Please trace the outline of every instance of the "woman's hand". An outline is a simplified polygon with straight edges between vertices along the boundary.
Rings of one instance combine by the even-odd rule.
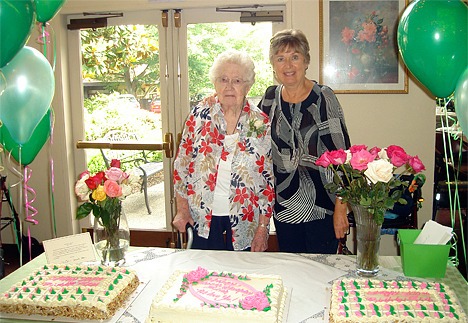
[[[334,227],[335,235],[337,239],[340,239],[345,237],[349,229],[349,224],[347,216],[347,203],[342,203],[342,201],[341,200],[337,198],[335,202],[335,207],[333,217],[333,223]]]
[[[175,217],[174,218],[172,223],[175,228],[180,232],[185,232],[187,223],[189,223],[193,226],[194,225],[194,221],[189,212],[188,200],[182,197],[177,193],[176,194],[177,212]]]
[[[201,102],[203,105],[207,105],[212,106],[217,102],[217,93],[213,93],[213,94],[209,96],[202,99]]]
[[[172,223],[175,228],[180,232],[185,232],[187,223],[190,223],[193,227],[194,223],[194,222],[190,214],[180,213],[178,212],[174,218],[173,222]]]
[[[265,226],[258,226],[251,245],[251,251],[254,252],[262,252],[268,249],[268,245],[269,231],[267,227]]]

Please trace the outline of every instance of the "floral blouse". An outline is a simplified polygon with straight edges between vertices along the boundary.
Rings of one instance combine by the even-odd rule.
[[[217,172],[220,159],[225,160],[228,154],[233,154],[231,170],[230,191],[230,219],[232,231],[234,250],[242,250],[250,247],[258,225],[259,216],[263,215],[270,218],[272,214],[275,198],[271,146],[270,123],[267,115],[257,107],[247,102],[242,111],[236,128],[239,133],[238,140],[231,152],[224,145],[224,138],[226,134],[226,124],[220,103],[211,106],[207,105],[199,105],[193,108],[186,121],[181,141],[174,164],[174,189],[183,198],[188,200],[189,209],[199,236],[208,238],[209,234]]]

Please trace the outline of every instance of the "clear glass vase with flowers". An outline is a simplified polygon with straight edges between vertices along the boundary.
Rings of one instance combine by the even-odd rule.
[[[401,175],[416,174],[422,172],[425,168],[418,156],[409,156],[401,146],[393,145],[384,148],[374,147],[369,149],[364,145],[354,145],[348,150],[340,149],[326,152],[317,159],[316,165],[330,169],[333,180],[325,186],[328,191],[334,194],[345,202],[349,203],[354,213],[357,227],[358,248],[357,263],[358,273],[362,276],[375,276],[378,271],[378,253],[380,238],[380,230],[386,210],[392,209],[396,203],[404,204],[408,202],[401,196],[410,183],[401,179]]]
[[[132,184],[136,182],[135,175],[130,174],[123,171],[119,160],[114,159],[107,170],[98,172],[92,176],[89,171],[81,173],[78,180],[75,185],[75,192],[77,196],[82,203],[77,210],[76,218],[80,220],[85,218],[92,213],[94,217],[94,222],[93,235],[95,246],[101,258],[101,263],[109,266],[122,265],[125,261],[125,254],[130,242],[130,234],[127,220],[122,208],[122,202],[126,197],[132,193]]]

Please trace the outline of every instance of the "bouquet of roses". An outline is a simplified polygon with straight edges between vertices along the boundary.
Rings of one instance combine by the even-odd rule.
[[[418,156],[409,156],[402,147],[394,145],[389,146],[383,149],[376,147],[369,149],[364,145],[354,145],[348,150],[340,149],[326,152],[317,159],[316,165],[331,169],[333,173],[333,181],[325,185],[326,189],[340,198],[345,202],[366,207],[373,216],[377,224],[383,224],[384,214],[387,209],[392,209],[395,203],[407,204],[406,200],[400,197],[409,183],[400,179],[403,174],[416,174],[426,169]]]
[[[120,161],[114,158],[111,162],[109,169],[97,173],[92,175],[87,171],[81,173],[75,187],[75,193],[83,203],[78,208],[76,218],[79,220],[85,218],[92,212],[97,221],[104,227],[108,229],[118,227],[121,210],[121,201],[132,193],[132,183],[136,182],[135,175],[131,175],[123,171],[120,167]]]

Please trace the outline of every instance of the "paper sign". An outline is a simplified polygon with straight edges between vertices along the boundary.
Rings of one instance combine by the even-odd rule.
[[[96,261],[96,256],[93,244],[92,245],[91,237],[89,232],[73,235],[43,241],[43,244],[48,265],[49,264],[64,264],[73,263],[75,264],[85,262],[92,262]]]
[[[436,244],[444,245],[451,239],[452,235],[452,228],[450,227],[444,226],[434,221],[429,220],[424,226],[421,232],[418,236],[414,242],[414,244],[429,244],[438,245]]]

